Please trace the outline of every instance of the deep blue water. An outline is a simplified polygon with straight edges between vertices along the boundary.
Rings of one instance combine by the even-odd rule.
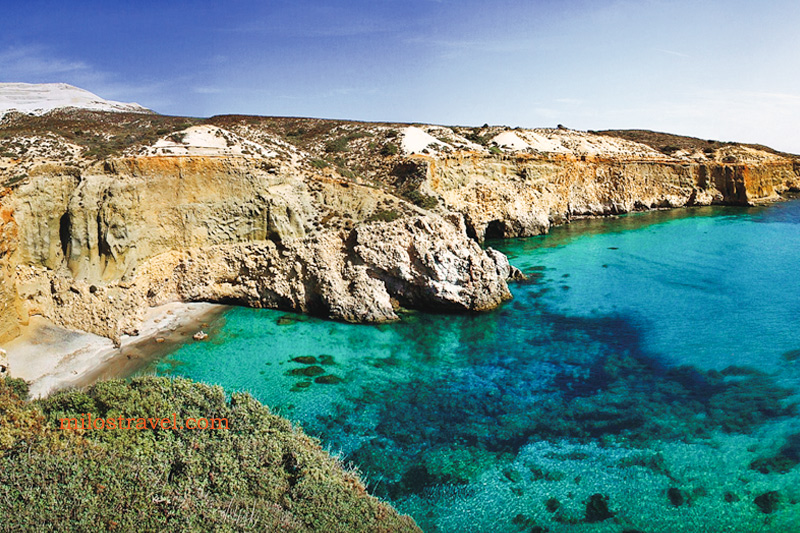
[[[380,326],[348,325],[281,312],[235,308],[213,327],[210,341],[187,344],[149,369],[160,374],[184,376],[236,390],[246,390],[320,439],[329,450],[360,469],[372,492],[413,516],[425,531],[614,531],[800,531],[800,424],[796,408],[800,393],[800,201],[759,208],[706,208],[630,215],[613,219],[578,221],[547,236],[494,243],[530,280],[512,285],[513,299],[494,312],[462,316],[406,313],[400,323]]]

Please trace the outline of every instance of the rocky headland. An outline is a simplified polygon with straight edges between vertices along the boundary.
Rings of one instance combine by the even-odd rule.
[[[745,205],[779,198],[782,193],[800,190],[800,162],[793,156],[758,147],[639,132],[582,132],[562,128],[527,130],[488,126],[473,128],[238,116],[191,119],[139,113],[57,109],[38,115],[10,112],[0,120],[0,343],[13,338],[32,315],[44,316],[58,326],[94,333],[118,342],[122,335],[136,335],[147,308],[175,301],[205,301],[294,310],[351,322],[380,322],[396,320],[399,307],[471,312],[491,309],[510,297],[507,281],[520,275],[499,252],[480,246],[486,238],[534,236],[577,217],[618,214],[646,209],[716,204]]]

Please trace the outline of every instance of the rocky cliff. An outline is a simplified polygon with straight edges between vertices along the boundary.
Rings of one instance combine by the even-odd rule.
[[[507,128],[453,128],[252,117],[198,119],[70,111],[48,112],[42,118],[10,113],[0,123],[0,178],[5,185],[0,194],[0,341],[13,337],[30,315],[42,315],[63,326],[115,338],[136,332],[145,308],[174,300],[226,302],[299,311],[355,322],[381,322],[395,319],[398,307],[467,311],[491,309],[510,296],[506,280],[519,274],[501,253],[478,246],[484,238],[536,235],[578,216],[616,214],[642,209],[723,203],[746,204],[800,188],[795,158],[747,146],[724,144],[700,150],[665,151],[626,139],[567,130],[511,130]]]
[[[48,163],[33,167],[24,181],[3,198],[3,323],[0,335],[13,336],[18,322],[38,313],[61,325],[118,339],[120,334],[134,334],[146,307],[175,300],[233,302],[256,307],[282,308],[357,322],[381,322],[396,319],[395,309],[400,306],[483,311],[510,297],[506,282],[511,270],[503,255],[485,251],[469,238],[458,217],[447,219],[416,207],[381,190],[309,172],[300,165],[262,158],[191,156],[147,156],[104,160],[82,169]]]
[[[521,237],[546,233],[552,224],[561,224],[578,217],[622,214],[639,210],[716,204],[727,205],[744,205],[776,199],[783,193],[800,189],[800,181],[794,162],[780,158],[757,162],[738,160],[728,163],[708,161],[630,160],[588,157],[539,158],[522,155],[493,159],[473,159],[456,155],[439,159],[420,158],[423,189],[442,198],[447,209],[464,214],[470,236],[482,241],[484,238]]]

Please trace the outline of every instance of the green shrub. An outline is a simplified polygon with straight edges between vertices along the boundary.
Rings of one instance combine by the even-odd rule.
[[[21,400],[27,400],[29,392],[29,385],[24,379],[18,378],[7,377],[5,380],[5,385],[11,392]]]
[[[391,222],[401,217],[401,213],[400,213],[395,210],[376,210],[371,216],[366,219],[366,222]]]
[[[68,531],[418,531],[412,521],[367,494],[361,481],[321,449],[320,444],[292,427],[291,423],[275,415],[247,394],[232,394],[229,400],[221,388],[175,379],[145,377],[126,382],[118,379],[99,383],[85,391],[71,390],[37,402],[24,402],[17,397],[7,380],[0,380],[0,505],[3,531],[61,530]],[[227,418],[229,429],[199,430],[151,428],[145,429],[60,429],[59,418],[82,418],[88,411],[95,418],[173,418]]]
[[[349,151],[349,142],[361,138],[374,136],[373,134],[365,131],[358,132],[352,132],[346,135],[326,142],[325,145],[325,151],[329,153],[337,153]]]
[[[675,152],[679,151],[680,149],[679,147],[672,145],[665,145],[660,148],[661,152],[667,155],[671,155]]]
[[[393,156],[399,154],[399,148],[396,144],[390,143],[386,143],[382,148],[380,152],[384,156]]]
[[[416,205],[425,209],[431,209],[435,208],[438,204],[438,200],[436,197],[423,194],[418,190],[413,190],[405,194],[407,199]]]
[[[479,130],[474,130],[465,136],[466,139],[474,143],[484,146],[488,145],[491,138],[489,135],[483,136],[478,133]]]
[[[341,137],[336,139],[326,142],[325,147],[325,151],[329,153],[334,153],[345,152],[349,150],[348,146],[349,140],[347,137]]]
[[[177,144],[182,144],[184,141],[186,134],[185,132],[178,132],[171,134],[168,138],[168,139]]]

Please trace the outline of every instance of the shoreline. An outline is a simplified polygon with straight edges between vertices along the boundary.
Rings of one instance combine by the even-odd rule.
[[[64,329],[39,316],[31,317],[29,325],[22,327],[22,334],[2,347],[8,352],[9,376],[25,379],[30,384],[30,398],[44,397],[58,390],[75,387],[85,387],[104,379],[129,377],[191,339],[192,335],[201,329],[208,331],[210,325],[219,319],[229,306],[200,302],[187,303],[175,302],[148,309],[137,336],[123,336],[119,347],[115,347],[110,339],[89,333]]]
[[[86,332],[64,329],[40,316],[32,316],[28,325],[21,327],[21,334],[1,347],[7,352],[10,377],[25,379],[29,384],[31,398],[42,397],[65,388],[90,386],[99,380],[130,377],[189,341],[194,333],[202,329],[213,336],[216,321],[231,307],[227,305],[202,302],[172,302],[148,309],[137,336],[122,336],[119,348],[115,347],[110,339]],[[678,212],[690,209],[721,207],[740,207],[745,209],[772,205],[787,201],[800,200],[800,193],[785,193],[748,206],[715,205],[654,208],[626,213],[579,216],[550,228],[567,227],[573,222],[609,219],[637,213]],[[526,236],[498,240],[525,239],[537,236]]]

